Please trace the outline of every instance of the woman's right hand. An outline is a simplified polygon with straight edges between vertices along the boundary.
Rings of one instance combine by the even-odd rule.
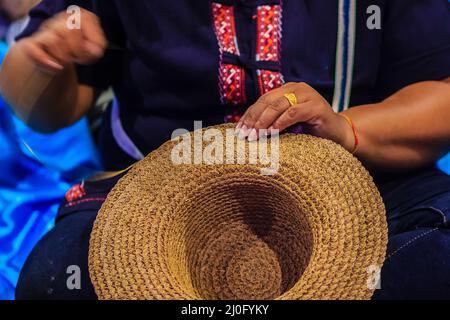
[[[80,28],[69,28],[68,20],[72,17],[68,13],[62,12],[44,22],[39,31],[33,35],[18,42],[16,46],[20,46],[21,51],[26,54],[37,67],[51,73],[58,73],[63,70],[67,66],[75,63],[83,65],[88,65],[103,57],[108,44],[99,19],[96,15],[89,11],[82,9],[80,11]]]

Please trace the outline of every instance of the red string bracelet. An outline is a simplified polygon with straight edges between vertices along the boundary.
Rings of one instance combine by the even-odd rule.
[[[343,117],[348,123],[351,127],[354,135],[354,138],[355,142],[353,150],[353,151],[350,153],[355,154],[358,148],[359,144],[359,140],[357,130],[354,124],[354,123],[350,117],[344,114],[340,113],[339,115]]]

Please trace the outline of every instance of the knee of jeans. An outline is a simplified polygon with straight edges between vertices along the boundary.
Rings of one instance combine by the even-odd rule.
[[[36,299],[43,300],[64,299],[62,300],[79,299],[95,299],[95,294],[90,279],[88,269],[88,255],[90,234],[95,216],[84,215],[67,218],[58,223],[53,230],[42,239],[36,246],[28,258],[21,272],[16,291],[16,299],[23,300],[32,300]]]
[[[424,205],[421,205],[403,212],[391,214],[388,218],[389,232],[390,236],[391,236],[405,232],[426,228],[449,228],[450,226],[449,219],[450,221],[450,208],[436,204],[428,204]]]
[[[48,242],[45,238],[36,246],[28,258],[20,273],[15,295],[17,300],[51,299],[54,292],[54,289],[52,283],[56,280],[55,267],[53,257],[48,254],[52,251],[48,246]]]
[[[450,261],[450,230],[441,228],[416,230],[392,237],[390,240],[388,253],[381,274],[381,290],[377,290],[374,297],[376,299],[450,299],[450,273],[448,273]]]
[[[448,191],[447,193],[434,197],[421,205],[417,209],[425,211],[423,212],[434,217],[429,219],[434,222],[434,225],[429,225],[425,227],[433,227],[446,228],[450,227],[449,220],[450,222],[450,194]]]

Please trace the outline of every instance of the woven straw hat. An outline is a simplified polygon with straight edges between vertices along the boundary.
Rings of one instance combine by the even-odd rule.
[[[169,142],[140,162],[122,179],[111,192],[98,215],[90,240],[89,267],[92,282],[100,299],[337,299],[369,299],[373,293],[371,273],[383,265],[387,241],[387,229],[384,205],[371,177],[358,160],[339,146],[329,141],[305,135],[285,135],[280,138],[280,167],[277,175],[263,176],[259,165],[226,164],[222,165],[173,165],[170,154],[177,142]],[[231,127],[224,125],[215,128],[223,132]]]

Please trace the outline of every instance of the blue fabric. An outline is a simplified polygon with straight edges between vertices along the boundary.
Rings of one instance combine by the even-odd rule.
[[[447,156],[443,158],[439,161],[438,162],[438,167],[443,171],[450,175],[450,154],[447,155]]]
[[[86,176],[101,169],[99,158],[89,132],[86,120],[82,120],[71,127],[50,135],[37,134],[31,130],[18,119],[12,115],[4,101],[0,99],[0,162],[1,166],[0,181],[0,299],[12,299],[20,270],[28,255],[41,237],[52,228],[58,207],[65,193],[73,183]],[[0,60],[2,60],[7,50],[6,44],[0,43]]]

